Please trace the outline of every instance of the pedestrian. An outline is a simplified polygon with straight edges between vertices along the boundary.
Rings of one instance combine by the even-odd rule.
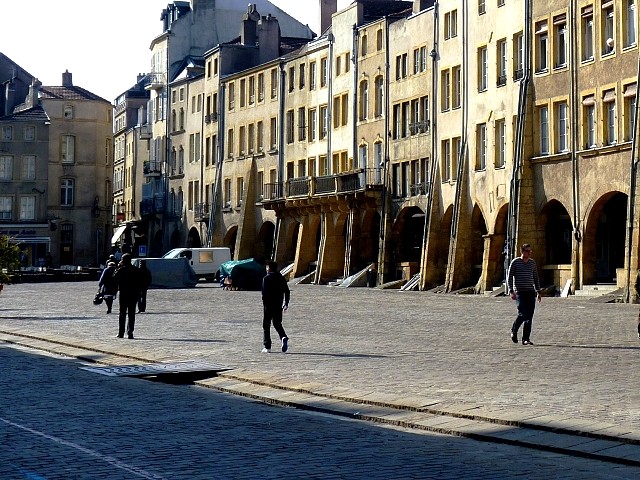
[[[53,267],[53,258],[50,252],[48,252],[45,257],[45,267],[48,269]]]
[[[281,340],[281,348],[282,352],[287,352],[288,348],[288,338],[282,324],[283,311],[287,311],[290,298],[290,291],[285,279],[278,270],[277,263],[273,261],[269,261],[266,266],[266,274],[262,281],[262,298],[264,314],[263,319],[263,353],[270,353],[272,344],[270,333],[271,322],[272,323]]]
[[[138,313],[144,313],[146,310],[146,304],[147,292],[152,282],[152,275],[150,271],[146,265],[146,260],[140,260],[139,266],[141,275],[141,285],[140,296],[138,302]]]
[[[111,314],[113,302],[117,294],[118,286],[113,276],[117,267],[114,261],[108,262],[106,267],[103,271],[99,280],[99,290],[107,307],[107,314]]]
[[[139,298],[142,283],[140,269],[131,264],[131,254],[123,254],[120,262],[113,276],[118,287],[119,295],[119,323],[118,338],[123,338],[126,325],[126,332],[129,339],[134,339],[133,335],[135,324],[135,317],[137,302]]]
[[[514,343],[518,343],[518,330],[523,323],[522,342],[523,345],[533,345],[530,337],[536,300],[541,302],[540,283],[536,263],[531,257],[532,247],[528,244],[523,244],[521,248],[521,256],[513,259],[509,267],[507,279],[507,285],[511,298],[516,301],[518,314],[511,328],[511,338]]]

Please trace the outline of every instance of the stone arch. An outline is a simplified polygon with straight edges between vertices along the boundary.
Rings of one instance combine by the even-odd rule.
[[[228,228],[223,240],[223,246],[229,247],[232,260],[239,260],[235,258],[235,250],[238,230],[238,226],[235,224]]]
[[[392,263],[420,262],[424,231],[425,213],[420,207],[414,206],[407,206],[400,211],[392,227],[392,235],[393,247],[392,254],[394,259]]]
[[[180,247],[180,233],[179,228],[176,227],[172,232],[170,239],[169,246],[169,250]]]
[[[594,202],[587,217],[583,238],[582,261],[583,284],[604,283],[615,282],[618,270],[624,268],[624,261],[627,205],[628,199],[627,194],[617,191],[609,191]]]
[[[485,244],[485,239],[488,233],[488,231],[483,213],[477,202],[474,206],[471,217],[471,237],[470,250],[468,258],[471,266],[471,273],[470,284],[473,285],[477,283],[480,278],[482,273]]]
[[[166,252],[163,252],[163,230],[158,230],[153,237],[153,240],[151,244],[150,252],[150,256],[154,258],[160,257]]]
[[[185,245],[189,248],[198,248],[202,247],[202,244],[199,232],[195,227],[191,227],[188,233],[187,240],[187,245]]]
[[[541,209],[539,217],[539,225],[544,231],[544,243],[534,247],[537,252],[536,258],[539,265],[552,264],[570,264],[572,260],[572,237],[574,228],[570,215],[564,205],[559,201],[554,199],[550,201]]]
[[[507,269],[506,261],[507,261],[506,243],[507,239],[507,219],[509,215],[509,204],[505,203],[498,211],[495,222],[493,225],[493,234],[490,239],[489,254],[487,261],[487,284],[485,288],[494,287],[501,284],[506,277]]]
[[[254,257],[259,259],[270,260],[274,258],[273,245],[274,247],[275,225],[270,221],[265,221],[262,225],[258,233],[258,238],[255,247],[254,246],[255,252]]]

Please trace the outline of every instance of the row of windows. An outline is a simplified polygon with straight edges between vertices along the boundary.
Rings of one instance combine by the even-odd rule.
[[[34,221],[36,218],[36,197],[33,195],[21,195],[17,204],[19,210],[18,219],[26,221]],[[14,197],[10,195],[0,195],[0,221],[10,221],[14,219],[15,212],[14,211]]]
[[[21,157],[18,165],[18,159],[15,159],[14,156],[8,155],[2,155],[0,158],[0,181],[7,181],[18,180],[31,181],[36,180],[36,156],[32,155],[26,155]],[[19,171],[19,177],[15,174]]]
[[[615,54],[616,49],[616,37],[621,40],[623,49],[636,45],[637,20],[636,15],[636,0],[622,0],[619,22],[616,22],[616,14],[613,0],[602,0],[594,6],[593,4],[582,7],[580,13],[580,53],[582,62],[594,61],[596,41],[599,41],[599,48],[600,58]],[[569,42],[569,32],[567,28],[567,17],[565,13],[555,16],[550,19],[540,20],[535,23],[535,72],[544,73],[549,71],[549,58],[551,53],[554,69],[567,67]],[[620,25],[622,31],[618,34],[616,30],[616,25]]]
[[[634,127],[634,114],[636,106],[636,84],[625,86],[621,102],[617,97],[614,89],[604,91],[599,102],[593,94],[583,96],[580,126],[581,130],[580,134],[581,147],[585,149],[617,144],[620,140],[625,141],[630,141],[633,135]],[[537,106],[537,122],[539,130],[539,141],[538,150],[540,155],[568,152],[571,148],[570,141],[570,111],[568,102],[564,100]],[[622,112],[621,122],[619,116]]]
[[[421,158],[394,164],[392,168],[392,196],[395,198],[405,198],[410,196],[423,195],[427,194],[427,186],[429,179],[429,158]]]
[[[508,52],[507,38],[496,40],[495,58],[496,72],[496,87],[505,86],[507,82],[508,62],[509,57]],[[523,77],[524,71],[524,37],[521,31],[512,37],[512,56],[511,54],[513,80],[518,81]],[[483,92],[487,90],[489,85],[489,51],[487,45],[478,48],[477,55],[477,86],[478,92]],[[454,102],[461,89],[460,84],[460,75],[458,67],[453,67],[451,75],[453,78],[452,86],[453,90],[452,95]],[[444,86],[443,87],[443,95],[445,95]]]
[[[36,126],[25,126],[22,130],[22,141],[34,141],[36,137]],[[2,126],[1,135],[0,141],[10,141],[14,140],[14,126]]]
[[[19,209],[18,219],[22,220],[36,220],[36,195],[21,195],[16,205]],[[74,204],[74,179],[61,179],[60,188],[60,207],[72,207]],[[15,199],[13,195],[0,195],[0,220],[5,221],[10,221],[15,218],[14,205]]]

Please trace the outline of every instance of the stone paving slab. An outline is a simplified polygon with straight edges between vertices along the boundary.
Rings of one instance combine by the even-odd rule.
[[[449,295],[369,289],[338,289],[324,286],[292,285],[292,301],[283,321],[291,340],[289,353],[261,354],[261,308],[259,292],[223,291],[211,284],[189,289],[149,291],[147,313],[136,316],[136,340],[116,339],[117,315],[105,315],[105,308],[91,304],[96,284],[89,283],[8,285],[0,296],[0,341],[15,342],[109,365],[162,361],[199,360],[232,367],[220,377],[230,391],[243,381],[248,386],[237,389],[238,394],[252,395],[257,392],[273,401],[298,398],[289,391],[305,393],[308,408],[351,412],[354,406],[338,406],[347,399],[367,405],[392,407],[388,414],[373,408],[381,418],[419,427],[435,427],[448,423],[460,433],[487,430],[498,440],[514,441],[558,432],[573,432],[593,440],[580,444],[590,451],[602,443],[618,457],[634,460],[640,450],[640,409],[632,407],[640,404],[639,373],[635,365],[640,348],[635,329],[637,305],[589,303],[588,299],[545,298],[536,311],[533,332],[534,348],[511,343],[508,331],[515,314],[515,305],[509,298],[466,295]],[[426,416],[413,421],[397,412],[418,412]],[[488,422],[514,426],[510,431],[501,431]]]

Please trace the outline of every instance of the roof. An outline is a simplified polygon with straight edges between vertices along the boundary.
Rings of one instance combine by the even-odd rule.
[[[389,1],[363,2],[363,16],[368,20],[378,19],[390,15],[397,14],[402,12],[408,14],[412,13],[413,6],[412,2],[391,0]]]
[[[101,97],[92,93],[85,89],[77,86],[41,86],[39,94],[40,99],[67,100],[89,100],[109,102]]]
[[[37,106],[23,111],[18,111],[6,116],[0,116],[1,121],[14,121],[43,122],[51,120],[45,111],[41,106]]]

